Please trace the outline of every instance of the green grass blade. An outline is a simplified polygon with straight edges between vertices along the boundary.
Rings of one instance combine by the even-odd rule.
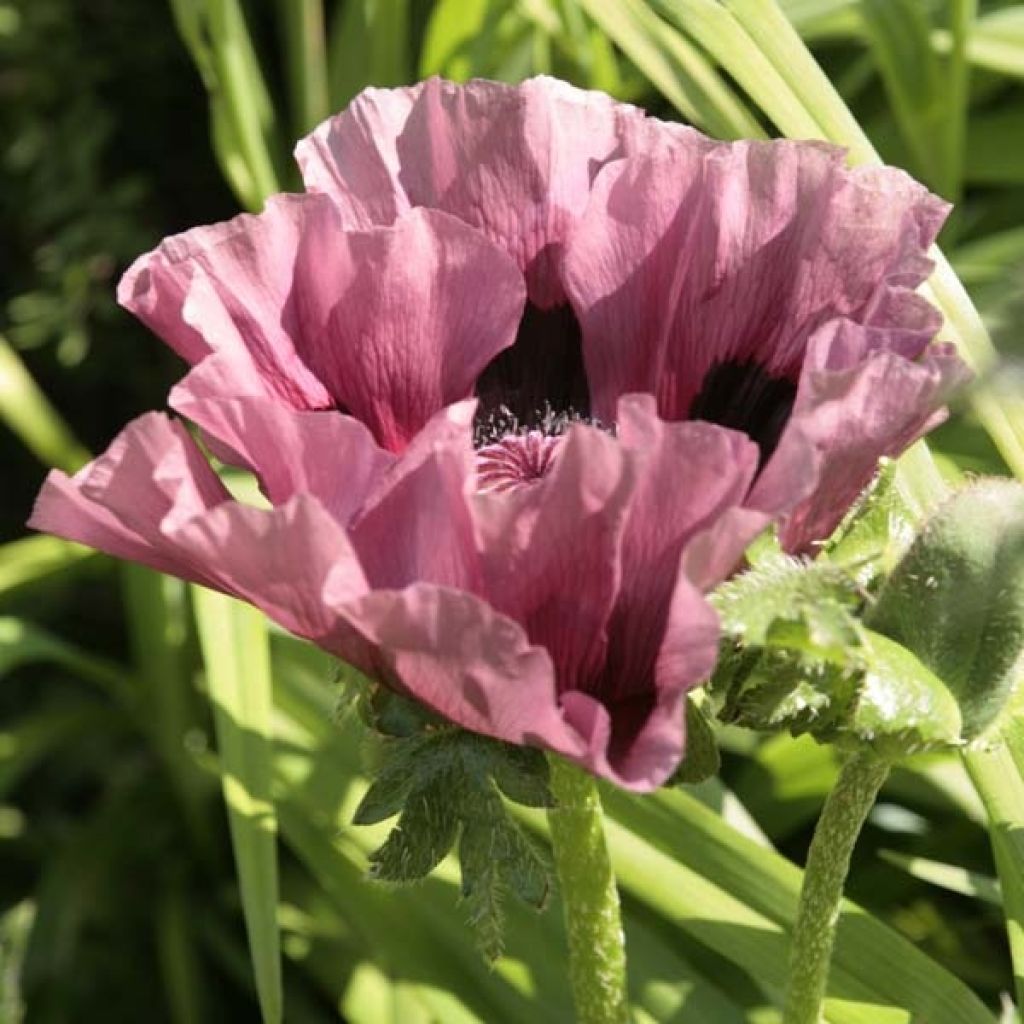
[[[949,891],[975,898],[1001,908],[1003,904],[1001,891],[998,881],[990,877],[958,866],[920,857],[906,855],[892,850],[879,850],[879,857],[906,872],[913,877]]]
[[[1014,971],[1017,1004],[1024,1007],[1024,775],[1024,748],[1018,735],[1012,742],[1017,749],[1012,751],[1009,743],[998,743],[988,748],[969,751],[964,756],[967,768],[989,815],[989,831],[996,868],[1001,884],[1004,913]]]
[[[31,584],[90,562],[98,561],[100,556],[95,550],[50,536],[43,535],[28,537],[0,546],[0,596],[19,587]]]
[[[0,617],[0,678],[24,664],[47,663],[61,666],[80,678],[96,685],[124,706],[131,706],[137,686],[130,674],[117,665],[82,650],[29,621],[12,617]]]
[[[918,0],[862,0],[861,7],[868,42],[874,56],[904,141],[914,162],[912,169],[917,177],[948,196],[948,177],[942,163],[945,153],[941,131],[944,108],[943,83],[938,58],[931,45],[930,34],[931,28],[926,10]]]
[[[89,454],[76,440],[58,412],[49,402],[7,340],[0,334],[0,417],[31,452],[45,465],[73,472],[89,460]]]
[[[1020,79],[1024,78],[1024,5],[1017,5],[995,10],[978,19],[968,41],[968,57],[975,66],[1000,74]],[[946,47],[953,44],[947,36],[944,41]]]
[[[609,836],[620,882],[629,893],[752,974],[779,998],[787,974],[788,933],[794,919],[801,873],[791,862],[729,829],[713,813],[682,791],[662,791],[641,800],[619,792],[605,792],[606,807],[616,823]],[[992,1016],[964,984],[885,925],[847,901],[840,923],[825,1016],[831,1024],[873,1024],[884,1021],[929,1020],[929,1024],[992,1023]]]
[[[668,25],[642,0],[580,0],[580,5],[588,15],[634,63],[687,120],[722,138],[760,137],[765,134],[755,118],[696,47],[682,35]]]
[[[329,58],[329,83],[330,102],[333,109],[341,109],[365,86],[398,86],[412,81],[413,72],[410,42],[410,0],[351,0],[339,7],[330,31]]]
[[[716,0],[652,0],[667,19],[689,35],[721,65],[729,70],[739,84],[750,96],[771,95],[777,98],[771,115],[772,119],[783,133],[793,138],[814,138],[820,133],[816,121],[808,113],[799,98],[753,42],[732,14]]]
[[[278,887],[276,838],[277,822],[271,791],[273,769],[271,680],[267,627],[262,614],[245,604],[196,586],[192,591],[214,719],[223,785],[254,973],[264,1024],[280,1024],[282,1017],[282,984],[279,928],[277,919]]]
[[[952,45],[950,54],[944,69],[946,77],[943,124],[943,165],[946,175],[944,196],[957,202],[962,194],[964,174],[965,143],[970,103],[970,61],[968,55],[968,45],[977,13],[977,0],[949,0],[949,22]]]
[[[204,992],[206,985],[191,923],[186,889],[178,879],[170,879],[165,884],[154,914],[155,943],[162,976],[164,980],[164,1000],[172,1024],[200,1024],[206,1017]]]
[[[326,43],[323,0],[279,0],[278,7],[284,35],[286,66],[292,109],[292,136],[296,138],[307,133],[329,114]]]
[[[281,190],[277,168],[280,158],[281,141],[277,136],[276,114],[238,0],[169,0],[176,25],[209,95],[212,145],[225,177],[241,202],[251,210],[258,210],[267,196]]]

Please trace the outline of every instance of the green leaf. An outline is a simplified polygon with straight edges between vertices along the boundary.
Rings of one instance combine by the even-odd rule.
[[[328,97],[327,64],[323,0],[279,0],[278,9],[284,32],[286,64],[292,110],[292,135],[296,138],[307,133],[330,114],[330,105]]]
[[[1024,1007],[1024,772],[1024,751],[1016,740],[1012,749],[1006,742],[996,742],[984,748],[965,751],[964,762],[989,815],[989,834],[1003,898],[1003,908],[1013,965],[1017,1004]]]
[[[960,705],[965,737],[977,736],[994,721],[1021,678],[1024,662],[1024,484],[995,479],[976,483],[957,493],[932,517],[882,589],[877,602],[865,617],[867,625],[909,649],[945,684]]]
[[[971,34],[968,46],[969,57],[976,66],[992,71],[1017,78],[1024,78],[1024,5],[1018,4],[989,12],[977,21]]]
[[[499,956],[502,948],[503,894],[510,889],[520,900],[540,908],[547,901],[550,868],[509,817],[498,791],[533,808],[551,805],[547,764],[539,751],[518,748],[449,727],[430,727],[408,737],[384,739],[374,781],[353,815],[353,824],[372,825],[400,812],[399,820],[383,845],[370,855],[370,877],[395,884],[421,880],[438,866],[459,838],[462,891],[480,950],[490,960]]]
[[[1024,113],[1017,102],[1000,109],[988,110],[972,115],[967,131],[968,137],[966,152],[966,175],[970,182],[981,185],[1024,185],[1024,158],[1018,146],[1007,145],[1007,139],[1020,137],[1024,129]]]
[[[770,93],[777,100],[770,116],[780,130],[791,137],[810,138],[819,134],[817,122],[807,111],[801,100],[749,36],[733,15],[717,0],[653,0],[653,5],[673,24],[692,38],[723,67],[727,68],[739,84],[751,97]]]
[[[456,81],[464,81],[472,75],[472,69],[467,61],[457,59],[465,46],[481,31],[488,13],[489,0],[439,0],[434,4],[425,33],[420,55],[419,73],[423,78],[440,73]]]
[[[839,568],[824,561],[812,563],[782,555],[762,559],[757,567],[720,586],[710,598],[721,618],[724,631],[742,642],[743,646],[773,646],[797,649],[820,658],[843,661],[845,649],[857,643],[856,623],[852,615],[864,599],[855,581]]]
[[[214,717],[224,792],[251,955],[264,1024],[278,1024],[282,1019],[282,987],[279,928],[277,920],[278,886],[276,841],[277,823],[271,791],[273,769],[271,680],[267,629],[263,614],[250,606],[197,586],[192,591]]]
[[[280,190],[277,166],[281,141],[277,136],[276,116],[239,0],[170,0],[177,26],[210,97],[211,129],[215,150],[226,178],[242,202],[251,210],[259,210],[268,196]]]
[[[370,877],[397,884],[419,881],[431,872],[450,851],[457,837],[459,821],[453,801],[444,791],[443,785],[429,786],[412,792],[404,802],[398,824],[391,832],[387,840],[370,858]]]
[[[683,760],[668,781],[667,785],[692,785],[700,783],[717,775],[721,765],[721,758],[713,727],[701,708],[692,697],[687,697],[685,717],[686,727],[686,742]]]
[[[49,536],[31,536],[0,546],[0,596],[13,589],[42,580],[85,563],[99,560],[99,553],[86,547]]]
[[[502,747],[492,762],[492,776],[501,793],[510,800],[525,806],[544,808],[553,806],[554,801],[550,788],[550,773],[548,763],[542,751],[532,748],[507,745]]]

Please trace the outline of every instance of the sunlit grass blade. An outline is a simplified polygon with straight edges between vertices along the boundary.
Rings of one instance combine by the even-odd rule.
[[[181,581],[136,564],[122,563],[120,567],[123,602],[137,680],[136,706],[141,706],[143,722],[180,803],[185,821],[198,850],[209,857],[214,850],[214,841],[206,809],[210,783],[187,752],[186,735],[199,726],[197,699],[191,673],[188,647],[191,637],[187,586]]]
[[[1003,908],[1014,971],[1017,1004],[1024,1007],[1024,774],[1024,752],[1018,727],[1018,734],[1012,739],[965,753],[964,757],[968,770],[988,813],[990,837],[994,859],[1002,890]]]
[[[98,553],[92,549],[53,537],[43,535],[27,537],[0,546],[0,595],[19,587],[100,559]]]
[[[329,114],[325,28],[323,0],[279,0],[278,7],[284,37],[286,65],[292,110],[292,136],[296,138],[305,134]]]
[[[729,829],[714,814],[681,791],[663,791],[641,800],[609,789],[605,803],[616,824],[609,831],[613,857],[623,889],[752,974],[778,998],[787,976],[788,934],[795,915],[801,872],[791,862]],[[992,1016],[964,984],[902,937],[865,912],[847,902],[840,923],[826,1008],[829,1024],[875,1024],[882,1021],[974,1022],[992,1024]]]
[[[282,1020],[282,983],[278,921],[277,822],[271,791],[273,768],[271,679],[267,627],[261,612],[222,595],[195,586],[193,596],[215,726],[223,787],[255,978],[264,1024],[279,1024]]]
[[[863,28],[858,9],[860,0],[780,0],[781,6],[791,23],[805,40],[817,41],[858,36]]]
[[[946,890],[975,898],[995,906],[1002,907],[1002,897],[999,884],[995,879],[958,866],[920,857],[906,855],[892,850],[879,850],[879,856],[885,861],[905,871],[913,877]]]
[[[802,103],[729,11],[715,0],[653,0],[653,6],[664,14],[667,20],[684,30],[710,55],[733,75],[740,86],[752,97],[770,93],[777,98],[771,116],[782,132],[794,138],[811,138],[818,134],[817,122],[808,113]]]
[[[756,979],[774,999],[780,1000],[786,974],[789,931],[795,914],[801,870],[757,841],[744,837],[693,796],[675,789],[637,798],[609,788],[602,794],[610,817],[610,842],[625,900],[627,933],[636,920],[651,922],[654,935],[669,936],[675,949],[700,948],[722,965],[733,964]],[[841,924],[828,1020],[832,1024],[881,1024],[921,1019],[936,1024],[992,1024],[992,1017],[966,986],[892,930],[863,911],[848,905]],[[357,750],[347,730],[324,744],[325,716],[334,700],[328,687],[293,662],[292,671],[278,672],[277,702],[283,716],[292,724],[278,755],[278,772],[290,778],[289,788],[309,811],[332,808],[326,825],[336,830],[336,845],[354,844],[367,853],[381,840],[374,830],[347,826],[366,783],[348,781],[359,766]],[[636,953],[638,941],[631,937],[631,972],[646,972],[648,959]],[[530,929],[527,946],[536,945],[551,919],[550,914]],[[526,811],[522,816],[542,833],[546,828],[543,815]],[[523,955],[517,938],[510,936],[507,948],[517,956]],[[516,964],[498,961],[497,970],[516,971]],[[693,1020],[718,1020],[709,1009],[709,1017],[694,1013]],[[319,752],[302,749],[323,742]],[[402,894],[412,901],[422,890]],[[653,976],[673,977],[670,970]]]
[[[34,455],[46,465],[73,472],[87,462],[90,455],[76,440],[58,412],[49,402],[7,340],[0,334],[0,417]]]
[[[969,36],[967,44],[967,57],[974,66],[996,73],[1019,79],[1024,78],[1024,3],[992,10],[978,18]],[[951,33],[940,29],[933,36],[933,44],[939,52],[948,52],[954,44]]]
[[[644,0],[580,0],[580,5],[589,16],[638,67],[686,119],[713,134],[723,138],[760,137],[764,132],[757,120],[696,47],[686,38],[659,18]]]

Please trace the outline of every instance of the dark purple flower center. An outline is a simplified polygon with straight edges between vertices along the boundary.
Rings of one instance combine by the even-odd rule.
[[[589,415],[590,400],[583,358],[580,327],[568,303],[545,311],[528,302],[513,345],[501,352],[488,366],[478,380],[477,393],[480,399],[479,419],[488,420],[501,408],[513,415],[519,427],[540,427],[542,419],[552,411],[557,414],[573,412],[584,418]]]
[[[702,420],[745,432],[760,447],[760,464],[764,464],[774,451],[791,412],[796,394],[796,384],[787,378],[771,376],[763,367],[752,361],[741,362],[728,360],[714,364],[704,377],[700,390],[691,403],[687,418]]]
[[[590,402],[580,327],[570,304],[544,310],[528,302],[513,345],[501,352],[481,374],[476,388],[480,401],[475,426],[475,443],[479,452],[499,461],[506,481],[518,466],[518,481],[540,478],[549,466],[556,446],[554,441],[573,421],[603,425],[590,420]],[[797,388],[793,379],[771,374],[756,361],[729,359],[715,362],[705,374],[701,386],[682,418],[710,422],[746,433],[759,446],[761,466],[772,456],[792,410]],[[539,463],[539,442],[523,440],[533,435],[547,440],[544,459]]]

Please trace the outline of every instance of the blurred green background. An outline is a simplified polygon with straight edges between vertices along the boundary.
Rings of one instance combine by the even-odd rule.
[[[276,1015],[283,995],[286,1021],[569,1021],[558,907],[538,919],[510,908],[509,956],[492,971],[476,956],[462,921],[451,869],[426,885],[393,895],[360,877],[379,832],[347,826],[362,787],[360,742],[351,723],[334,722],[332,668],[322,656],[239,615],[220,624],[270,655],[274,690],[272,787],[279,833],[277,880],[247,881],[240,892],[221,792],[217,732],[187,587],[24,531],[23,525],[47,465],[75,466],[141,411],[159,407],[182,369],[173,355],[114,303],[114,286],[129,261],[168,234],[259,206],[266,192],[298,185],[288,157],[294,140],[368,84],[399,85],[433,73],[513,80],[552,73],[723,135],[802,133],[804,85],[786,84],[751,44],[754,3],[704,0],[226,0],[9,0],[0,3],[0,357],[0,751],[0,1022],[251,1021]],[[789,0],[781,5],[885,160],[904,166],[957,205],[941,243],[993,331],[1005,359],[975,394],[1020,400],[1024,339],[1024,5],[981,0]],[[626,903],[634,993],[644,1021],[773,1021],[799,873],[815,814],[836,773],[832,754],[808,741],[724,733],[723,781],[641,802],[612,795],[613,837]],[[982,808],[957,758],[927,757],[895,772],[860,844],[849,894],[874,916],[845,930],[836,962],[843,994],[829,1019],[873,1024],[901,1005],[928,1022],[992,1020],[1014,986]],[[1006,472],[1013,439],[999,451],[976,418],[977,399],[936,435],[936,451],[968,472]],[[256,839],[251,863],[273,865],[273,851]],[[253,925],[258,902],[277,910]]]

